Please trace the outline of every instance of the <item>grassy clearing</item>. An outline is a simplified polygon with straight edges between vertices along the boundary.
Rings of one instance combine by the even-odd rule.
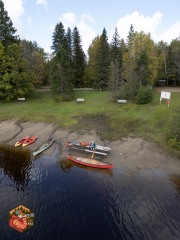
[[[59,103],[54,102],[50,92],[46,92],[35,92],[30,98],[25,101],[18,101],[10,103],[0,103],[0,120],[11,119],[18,119],[26,121],[55,123],[61,127],[66,128],[70,128],[73,130],[87,131],[91,129],[96,129],[101,137],[105,139],[114,140],[131,135],[131,136],[142,137],[147,140],[151,140],[164,146],[167,146],[166,139],[169,130],[173,127],[171,123],[174,118],[178,113],[178,109],[180,108],[180,93],[173,93],[171,97],[171,104],[168,110],[165,100],[160,107],[159,103],[160,93],[154,92],[153,102],[145,105],[139,105],[129,102],[125,104],[112,103],[110,92],[86,91],[75,91],[76,98],[85,98],[85,103],[77,103],[76,101]]]

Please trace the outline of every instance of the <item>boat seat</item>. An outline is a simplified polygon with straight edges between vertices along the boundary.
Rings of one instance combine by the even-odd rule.
[[[89,152],[97,154],[106,156],[107,154],[108,153],[99,152],[91,150],[85,150],[85,152]]]

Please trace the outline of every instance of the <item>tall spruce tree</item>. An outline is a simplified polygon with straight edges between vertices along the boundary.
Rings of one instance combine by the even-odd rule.
[[[134,35],[134,29],[133,24],[131,24],[129,32],[127,38],[127,46],[130,47],[131,47],[133,35]]]
[[[61,22],[56,25],[55,30],[53,34],[53,44],[52,48],[54,51],[54,59],[52,60],[51,75],[52,86],[52,90],[57,100],[58,96],[56,95],[59,95],[59,100],[71,100],[73,96],[72,72],[72,68],[70,59],[69,54],[67,35],[66,35],[63,24]]]
[[[122,61],[121,51],[120,46],[121,48],[121,42],[117,29],[117,28],[116,26],[110,46],[110,55],[111,61],[113,61],[117,59],[120,61],[118,62]]]
[[[113,99],[114,100],[119,97],[119,93],[120,87],[122,80],[122,58],[121,43],[120,38],[118,34],[117,28],[115,28],[115,32],[112,39],[110,46],[110,60],[111,58],[110,75],[109,86],[110,88],[112,93]]]
[[[109,76],[110,58],[110,53],[108,40],[107,33],[106,29],[104,28],[101,37],[100,35],[99,47],[97,50],[97,56],[96,74],[96,78],[94,82],[95,86],[96,87],[105,88],[108,86]]]
[[[58,54],[56,53],[58,52],[60,48],[64,48],[66,43],[65,32],[65,30],[63,25],[60,21],[60,23],[56,24],[55,29],[53,33],[52,39],[53,41],[53,45],[51,46],[51,50],[52,49],[54,54]]]
[[[13,43],[17,43],[18,39],[18,35],[17,37],[15,34],[17,30],[13,27],[13,24],[11,20],[8,15],[7,11],[5,10],[3,1],[1,0],[0,1],[0,41],[6,48],[9,45]]]
[[[82,48],[81,42],[81,38],[78,30],[76,26],[73,31],[73,44],[72,53],[73,69],[73,73],[74,85],[77,87],[82,87],[83,85],[83,80],[85,69],[85,56],[84,52]]]
[[[70,60],[71,62],[72,60],[72,44],[73,46],[72,39],[72,32],[70,28],[68,27],[66,35],[67,42],[67,46],[68,56]]]

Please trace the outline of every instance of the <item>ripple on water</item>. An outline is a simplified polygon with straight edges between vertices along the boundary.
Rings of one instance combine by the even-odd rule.
[[[30,156],[23,153],[7,153],[0,149],[0,204],[1,208],[0,220],[1,224],[0,231],[0,235],[3,240],[19,239],[18,233],[8,227],[8,222],[7,217],[9,210],[22,204],[31,209],[35,214],[35,225],[21,236],[23,240],[36,239],[50,240],[51,239],[84,239],[88,240],[117,239],[143,239],[170,239],[174,240],[179,239],[180,231],[180,208],[179,203],[180,197],[178,180],[180,176],[170,176],[166,173],[159,171],[152,171],[142,172],[119,169],[107,170],[98,170],[72,163],[70,160],[65,159],[59,160],[56,156],[48,157],[42,155],[33,161]]]

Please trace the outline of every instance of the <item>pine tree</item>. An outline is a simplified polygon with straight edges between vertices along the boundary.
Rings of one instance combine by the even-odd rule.
[[[53,45],[51,47],[52,50],[54,50],[53,53],[56,54],[59,50],[61,48],[65,46],[65,40],[66,42],[65,34],[65,30],[63,25],[61,22],[59,23],[55,26],[55,28],[52,39],[53,39]]]
[[[0,98],[1,100],[10,101],[17,98],[18,97],[26,96],[30,94],[32,90],[32,82],[27,70],[28,66],[28,62],[24,59],[22,55],[22,51],[21,47],[17,44],[13,44],[9,45],[6,49],[6,51],[2,52],[2,57],[3,60],[1,64],[0,86]],[[3,48],[0,49],[3,50]]]
[[[100,37],[99,47],[97,50],[97,56],[96,74],[96,78],[94,83],[95,85],[95,87],[105,88],[108,86],[109,76],[110,59],[109,48],[108,40],[107,35],[106,29],[104,28],[101,36]]]
[[[52,90],[56,99],[59,98],[59,100],[71,100],[73,96],[72,72],[72,68],[71,63],[70,54],[68,46],[68,41],[67,36],[65,32],[63,24],[60,21],[60,23],[56,25],[55,30],[53,34],[53,44],[52,48],[54,51],[54,59],[52,60],[51,77],[52,85],[53,83]]]
[[[81,38],[78,30],[76,26],[73,31],[73,44],[72,53],[73,69],[73,73],[74,85],[77,87],[82,87],[83,85],[83,80],[85,69],[85,56],[84,52],[82,48],[81,42]]]
[[[65,49],[63,48],[61,48],[58,52],[57,54],[52,61],[51,67],[51,71],[50,76],[51,74],[52,90],[54,95],[54,99],[56,99],[59,101],[63,101],[72,100],[74,92],[73,94],[72,74],[72,71],[67,53]]]
[[[117,28],[116,26],[115,30],[110,46],[110,53],[111,61],[118,59],[122,61],[121,53],[120,49],[121,45],[120,45],[121,43],[120,38],[118,34]]]
[[[5,10],[3,1],[1,0],[0,1],[0,42],[5,46],[7,46],[13,43],[17,43],[18,37],[18,36],[13,35],[16,33],[16,29],[13,26],[13,24],[11,20],[8,15],[7,11]]]
[[[127,38],[127,46],[130,47],[131,45],[131,44],[133,37],[134,33],[134,29],[133,24],[131,24],[129,32]]]
[[[67,46],[68,56],[71,62],[72,60],[72,33],[70,28],[68,27],[66,35],[67,42]]]
[[[112,39],[110,47],[110,56],[111,60],[110,73],[110,77],[109,86],[111,90],[113,98],[113,100],[117,100],[115,99],[119,97],[120,84],[121,86],[122,80],[122,56],[121,43],[120,38],[118,34],[117,28],[115,28],[115,32]]]

